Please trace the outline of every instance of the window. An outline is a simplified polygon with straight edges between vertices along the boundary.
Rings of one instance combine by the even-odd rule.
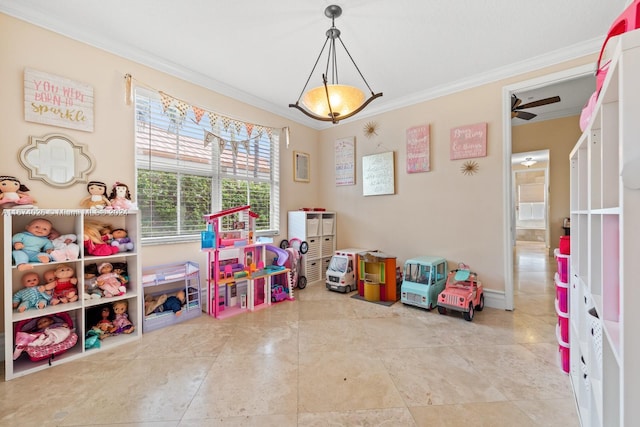
[[[157,93],[137,87],[135,94],[136,120],[135,138],[136,142],[137,203],[141,213],[141,228],[143,241],[175,241],[199,239],[200,232],[204,227],[203,215],[239,206],[251,205],[251,210],[259,215],[256,222],[257,235],[279,234],[279,135],[270,128],[240,122],[194,108],[178,100],[169,103]],[[195,110],[201,118],[197,121]]]

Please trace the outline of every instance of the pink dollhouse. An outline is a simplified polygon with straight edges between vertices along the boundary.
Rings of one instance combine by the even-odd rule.
[[[246,205],[210,214],[204,216],[207,229],[202,232],[202,250],[207,252],[208,262],[207,313],[217,318],[224,318],[248,311],[253,311],[270,306],[273,301],[273,277],[282,274],[286,274],[288,284],[290,271],[284,267],[287,253],[281,249],[265,243],[254,242],[255,219],[259,216],[250,210],[250,206]],[[275,265],[268,265],[267,252],[275,253],[277,261]],[[293,289],[289,287],[284,289],[288,296],[285,299],[293,299]]]

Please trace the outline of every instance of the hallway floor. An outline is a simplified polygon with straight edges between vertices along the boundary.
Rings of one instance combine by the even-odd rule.
[[[579,426],[568,376],[559,369],[557,355],[554,272],[556,264],[539,245],[518,245],[515,251],[516,266],[515,312],[486,308],[469,323],[456,313],[445,316],[397,303],[389,307],[354,299],[346,295],[327,291],[320,281],[296,292],[297,301],[285,301],[269,309],[221,320],[204,316],[144,335],[140,341],[0,384],[0,426],[260,426],[390,426],[546,426]]]

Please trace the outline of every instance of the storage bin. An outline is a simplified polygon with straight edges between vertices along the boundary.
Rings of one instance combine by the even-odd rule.
[[[570,255],[570,236],[564,235],[566,236],[560,236],[559,245],[559,250],[560,254],[566,255]]]
[[[319,219],[317,218],[309,218],[306,220],[307,224],[307,236],[315,236],[319,235]]]
[[[321,275],[321,264],[322,264],[321,260],[315,260],[311,261],[305,261],[305,269],[304,274],[307,280],[307,283],[314,283],[324,278]]]
[[[314,237],[307,240],[308,247],[308,251],[304,256],[310,259],[320,258],[322,254],[321,249],[322,251],[321,241],[319,237]]]
[[[558,302],[558,308],[560,312],[567,314],[569,313],[568,294],[569,286],[567,283],[563,283],[559,281],[559,276],[557,273],[555,277],[556,278],[555,282],[556,288],[556,299]]]
[[[561,342],[558,347],[559,363],[561,368],[567,375],[570,371],[570,348],[568,343]]]
[[[334,220],[333,218],[323,218],[322,221],[322,234],[325,235],[329,235],[333,234]]]
[[[334,240],[333,236],[326,236],[322,238],[321,256],[329,256],[333,255],[334,251]]]
[[[568,318],[563,317],[558,315],[558,322],[556,325],[556,335],[558,339],[558,342],[562,342],[569,343],[569,325]]]
[[[557,271],[559,275],[560,281],[564,283],[568,283],[569,273],[569,255],[565,255],[560,253],[559,249],[555,249],[554,254],[557,261]]]

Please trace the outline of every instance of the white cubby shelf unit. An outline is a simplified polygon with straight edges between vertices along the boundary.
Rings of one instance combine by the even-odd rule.
[[[640,29],[620,35],[615,44],[604,83],[590,121],[570,155],[571,193],[570,342],[570,376],[582,425],[602,427],[636,425],[640,419],[640,335],[636,327],[640,322],[638,272],[635,267],[640,257],[640,142]]]
[[[109,210],[105,211],[76,209],[4,209],[3,215],[4,297],[4,353],[5,379],[9,380],[46,369],[50,367],[118,346],[139,339],[142,333],[142,289],[140,277],[141,267],[139,229],[139,214],[137,210]],[[33,270],[19,271],[13,263],[12,254],[12,238],[15,233],[22,232],[30,221],[37,218],[45,218],[52,222],[54,228],[63,234],[77,234],[81,254],[77,260],[43,263],[33,263]],[[63,353],[52,358],[36,362],[29,359],[25,353],[13,361],[15,329],[18,323],[24,320],[63,312],[68,314],[72,320],[78,339],[76,344]],[[31,308],[21,312],[12,308],[12,296],[22,287],[21,278],[25,272],[35,272],[40,275],[62,263],[68,264],[74,268],[77,280],[78,300],[74,302],[50,305],[42,309]],[[108,305],[123,299],[128,305],[128,315],[135,328],[133,332],[109,337],[101,341],[100,347],[85,349],[86,332],[93,326],[88,319],[101,305]],[[104,263],[126,263],[129,280],[124,295],[94,299],[85,299],[84,274],[86,265]],[[96,220],[109,224],[114,228],[124,228],[134,245],[133,250],[106,256],[91,256],[84,253],[83,240],[84,220]]]

